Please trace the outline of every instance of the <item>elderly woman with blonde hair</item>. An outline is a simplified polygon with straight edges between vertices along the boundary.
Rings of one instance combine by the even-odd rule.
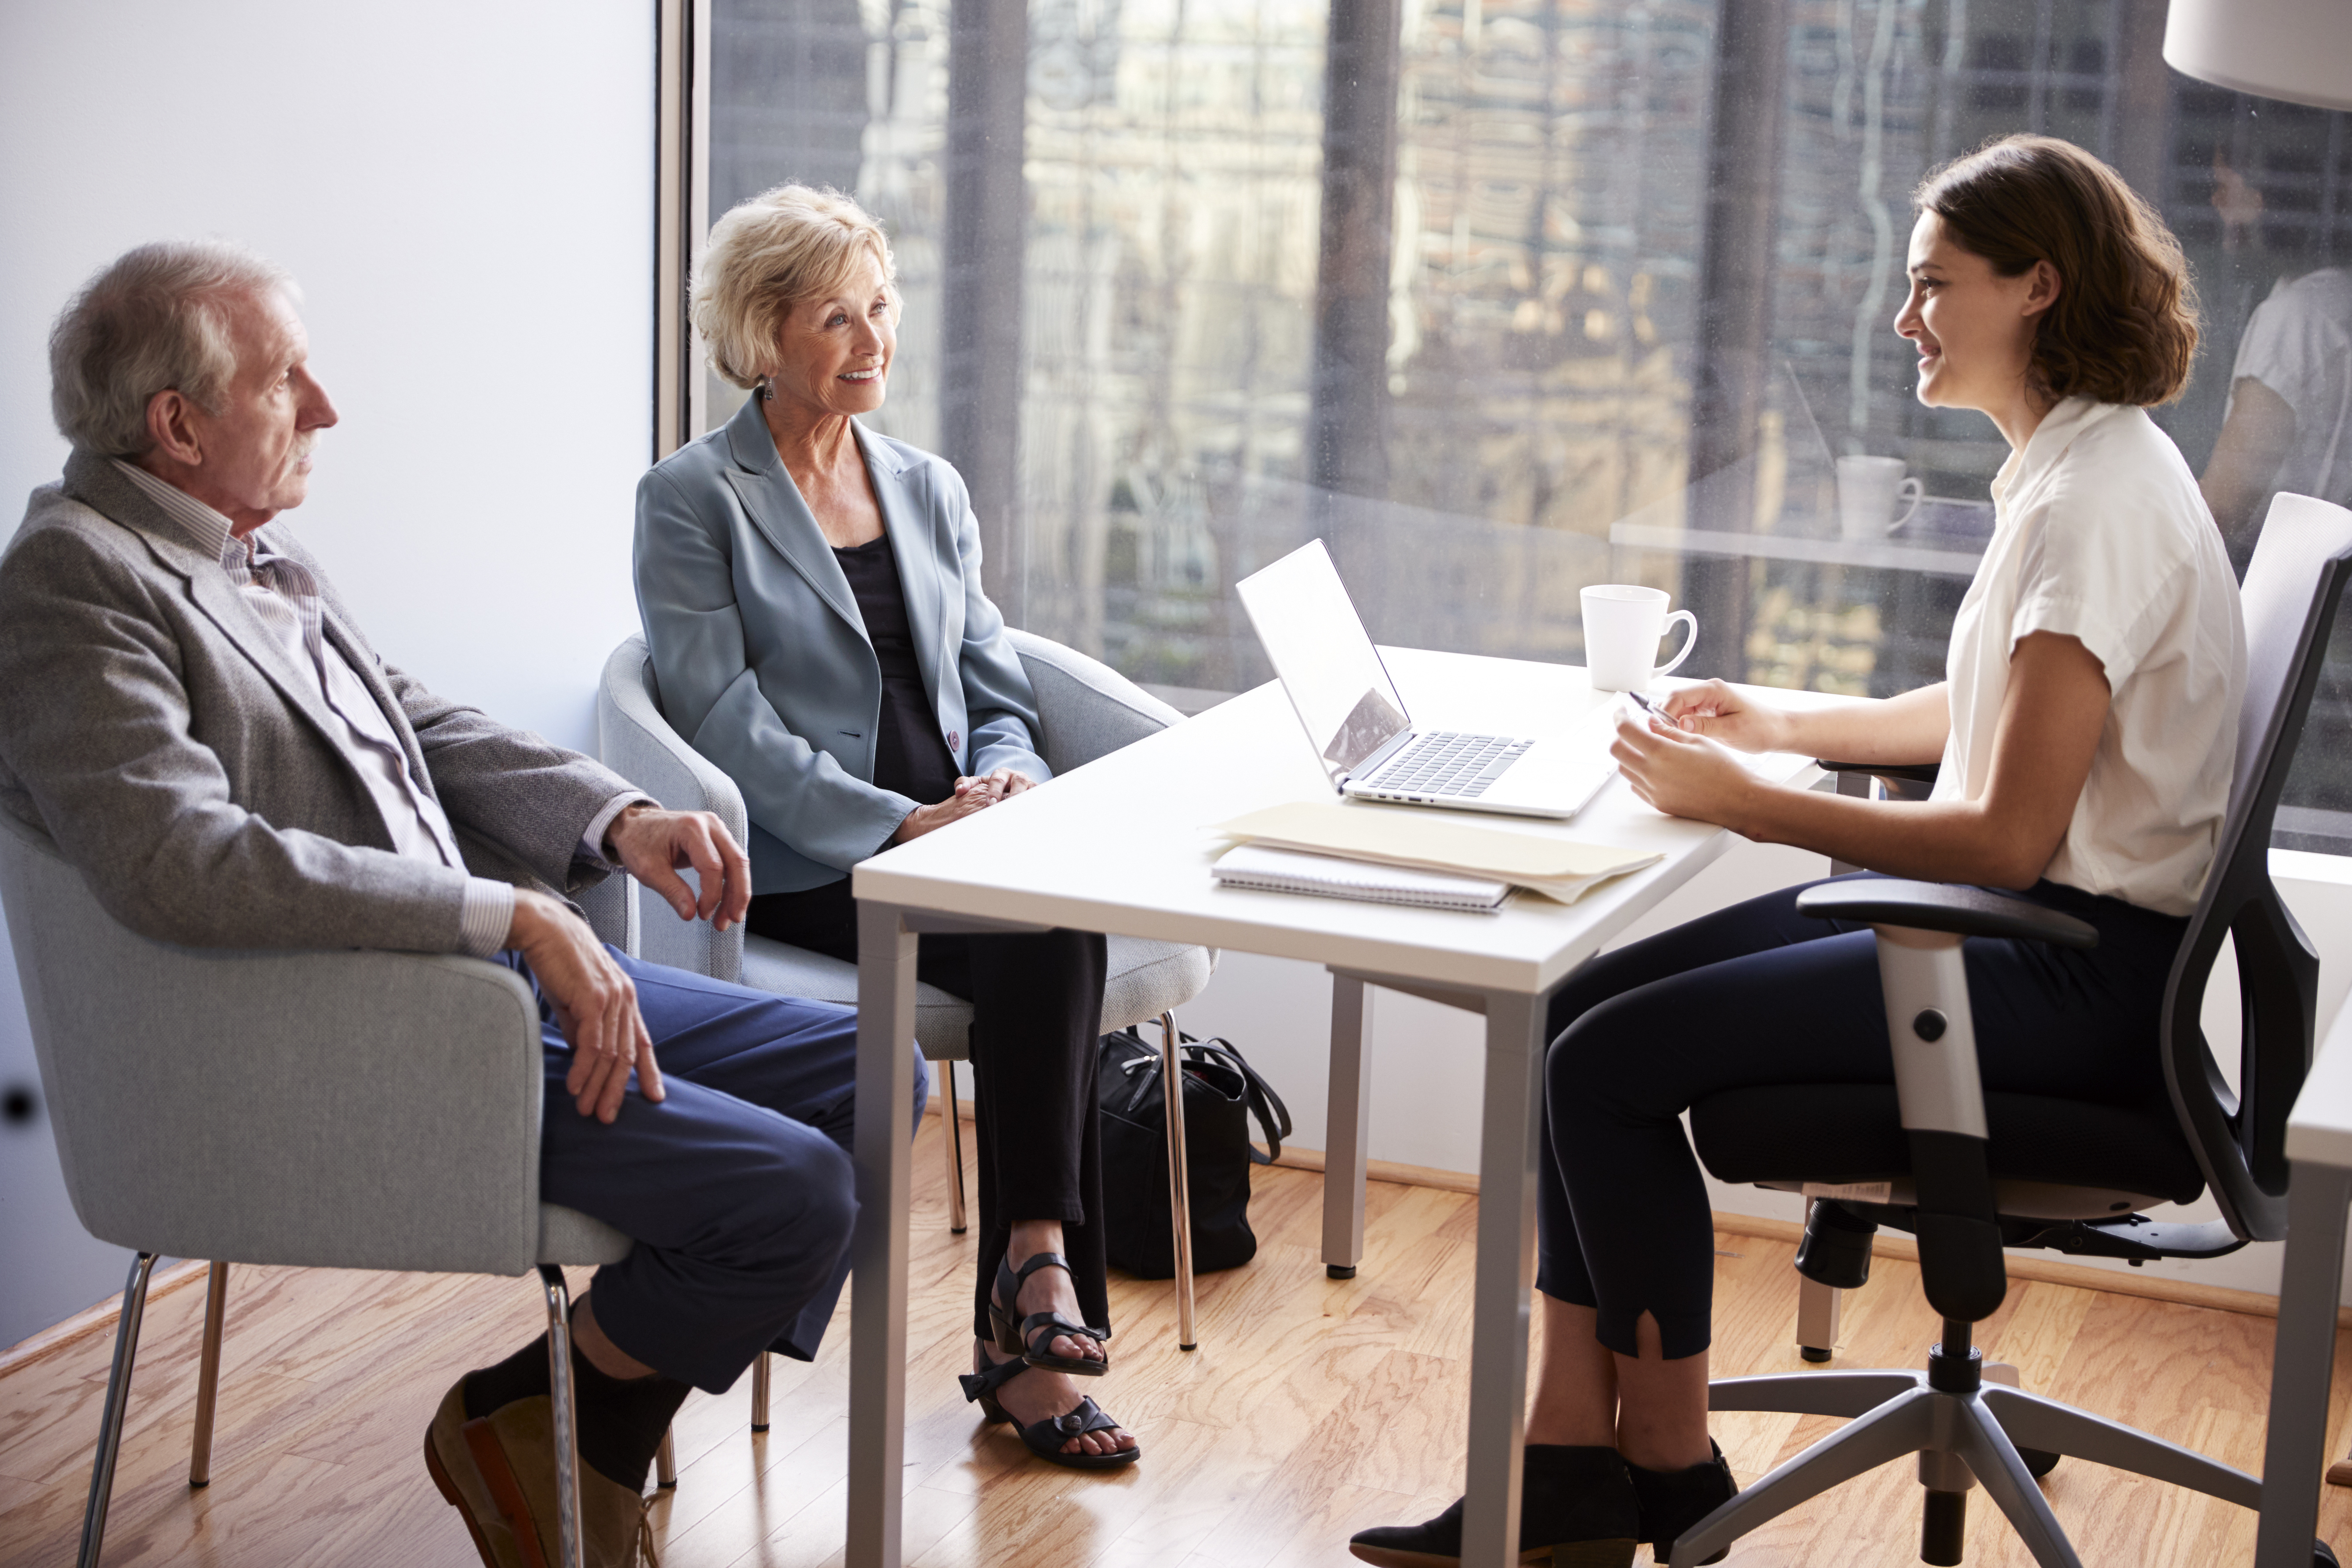
[[[669,721],[741,788],[751,823],[751,932],[851,961],[858,944],[849,868],[885,847],[952,825],[1051,777],[1035,750],[1036,699],[982,584],[978,525],[962,479],[945,460],[876,432],[858,420],[883,406],[896,351],[898,306],[891,249],[879,224],[845,195],[787,184],[740,204],[718,221],[692,283],[691,317],[719,374],[755,394],[728,423],[656,465],[638,487],[634,575],[661,700]],[[1107,1373],[1108,1322],[1095,1075],[1106,958],[1101,936],[1058,930],[1032,934],[926,935],[919,947],[919,977],[972,1003],[982,1239],[975,1305],[975,1366],[964,1391],[1043,1458],[1077,1468],[1115,1468],[1139,1458],[1139,1447],[1074,1381]]]

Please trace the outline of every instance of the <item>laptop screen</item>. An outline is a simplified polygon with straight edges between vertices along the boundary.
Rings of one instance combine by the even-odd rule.
[[[1235,590],[1327,772],[1335,783],[1409,725],[1406,711],[1320,540],[1316,540],[1239,583]]]

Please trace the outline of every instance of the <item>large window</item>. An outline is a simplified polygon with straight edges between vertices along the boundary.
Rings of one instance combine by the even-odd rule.
[[[1982,417],[1918,407],[1906,348],[1894,336],[1913,184],[1938,161],[2011,130],[2064,135],[2109,160],[2161,210],[2189,249],[2207,312],[2194,385],[2158,418],[2202,473],[2221,429],[2246,325],[2282,282],[2352,263],[2352,155],[2346,118],[2205,88],[2164,68],[2160,0],[708,0],[698,80],[703,224],[736,200],[788,178],[848,189],[891,228],[907,299],[891,401],[875,424],[957,462],[982,509],[991,590],[1013,618],[1181,697],[1235,690],[1266,677],[1231,584],[1310,535],[1326,537],[1377,638],[1538,658],[1581,659],[1576,589],[1612,578],[1666,586],[1702,618],[1694,669],[1772,684],[1882,695],[1937,678],[1951,616],[1991,521],[1985,487],[2006,450]],[[2282,844],[2352,851],[2352,644],[2329,669],[2281,824]],[[1833,459],[1860,453],[1901,458],[1929,498],[1895,536],[1842,540]],[[730,414],[740,395],[709,380],[691,402],[704,427]],[[2352,501],[2352,429],[2327,489]]]

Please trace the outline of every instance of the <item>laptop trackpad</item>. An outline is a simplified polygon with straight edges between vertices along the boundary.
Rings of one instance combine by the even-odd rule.
[[[1566,813],[1582,808],[1615,769],[1604,748],[1578,741],[1548,740],[1538,742],[1483,793],[1481,805],[1545,806]]]

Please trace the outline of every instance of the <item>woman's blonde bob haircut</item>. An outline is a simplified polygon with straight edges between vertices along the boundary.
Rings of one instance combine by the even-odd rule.
[[[878,264],[887,288],[895,284],[895,260],[882,226],[851,198],[835,191],[786,183],[740,203],[716,222],[688,289],[690,319],[719,374],[737,387],[752,388],[774,370],[777,343],[784,320],[796,304],[842,289],[868,257]]]

